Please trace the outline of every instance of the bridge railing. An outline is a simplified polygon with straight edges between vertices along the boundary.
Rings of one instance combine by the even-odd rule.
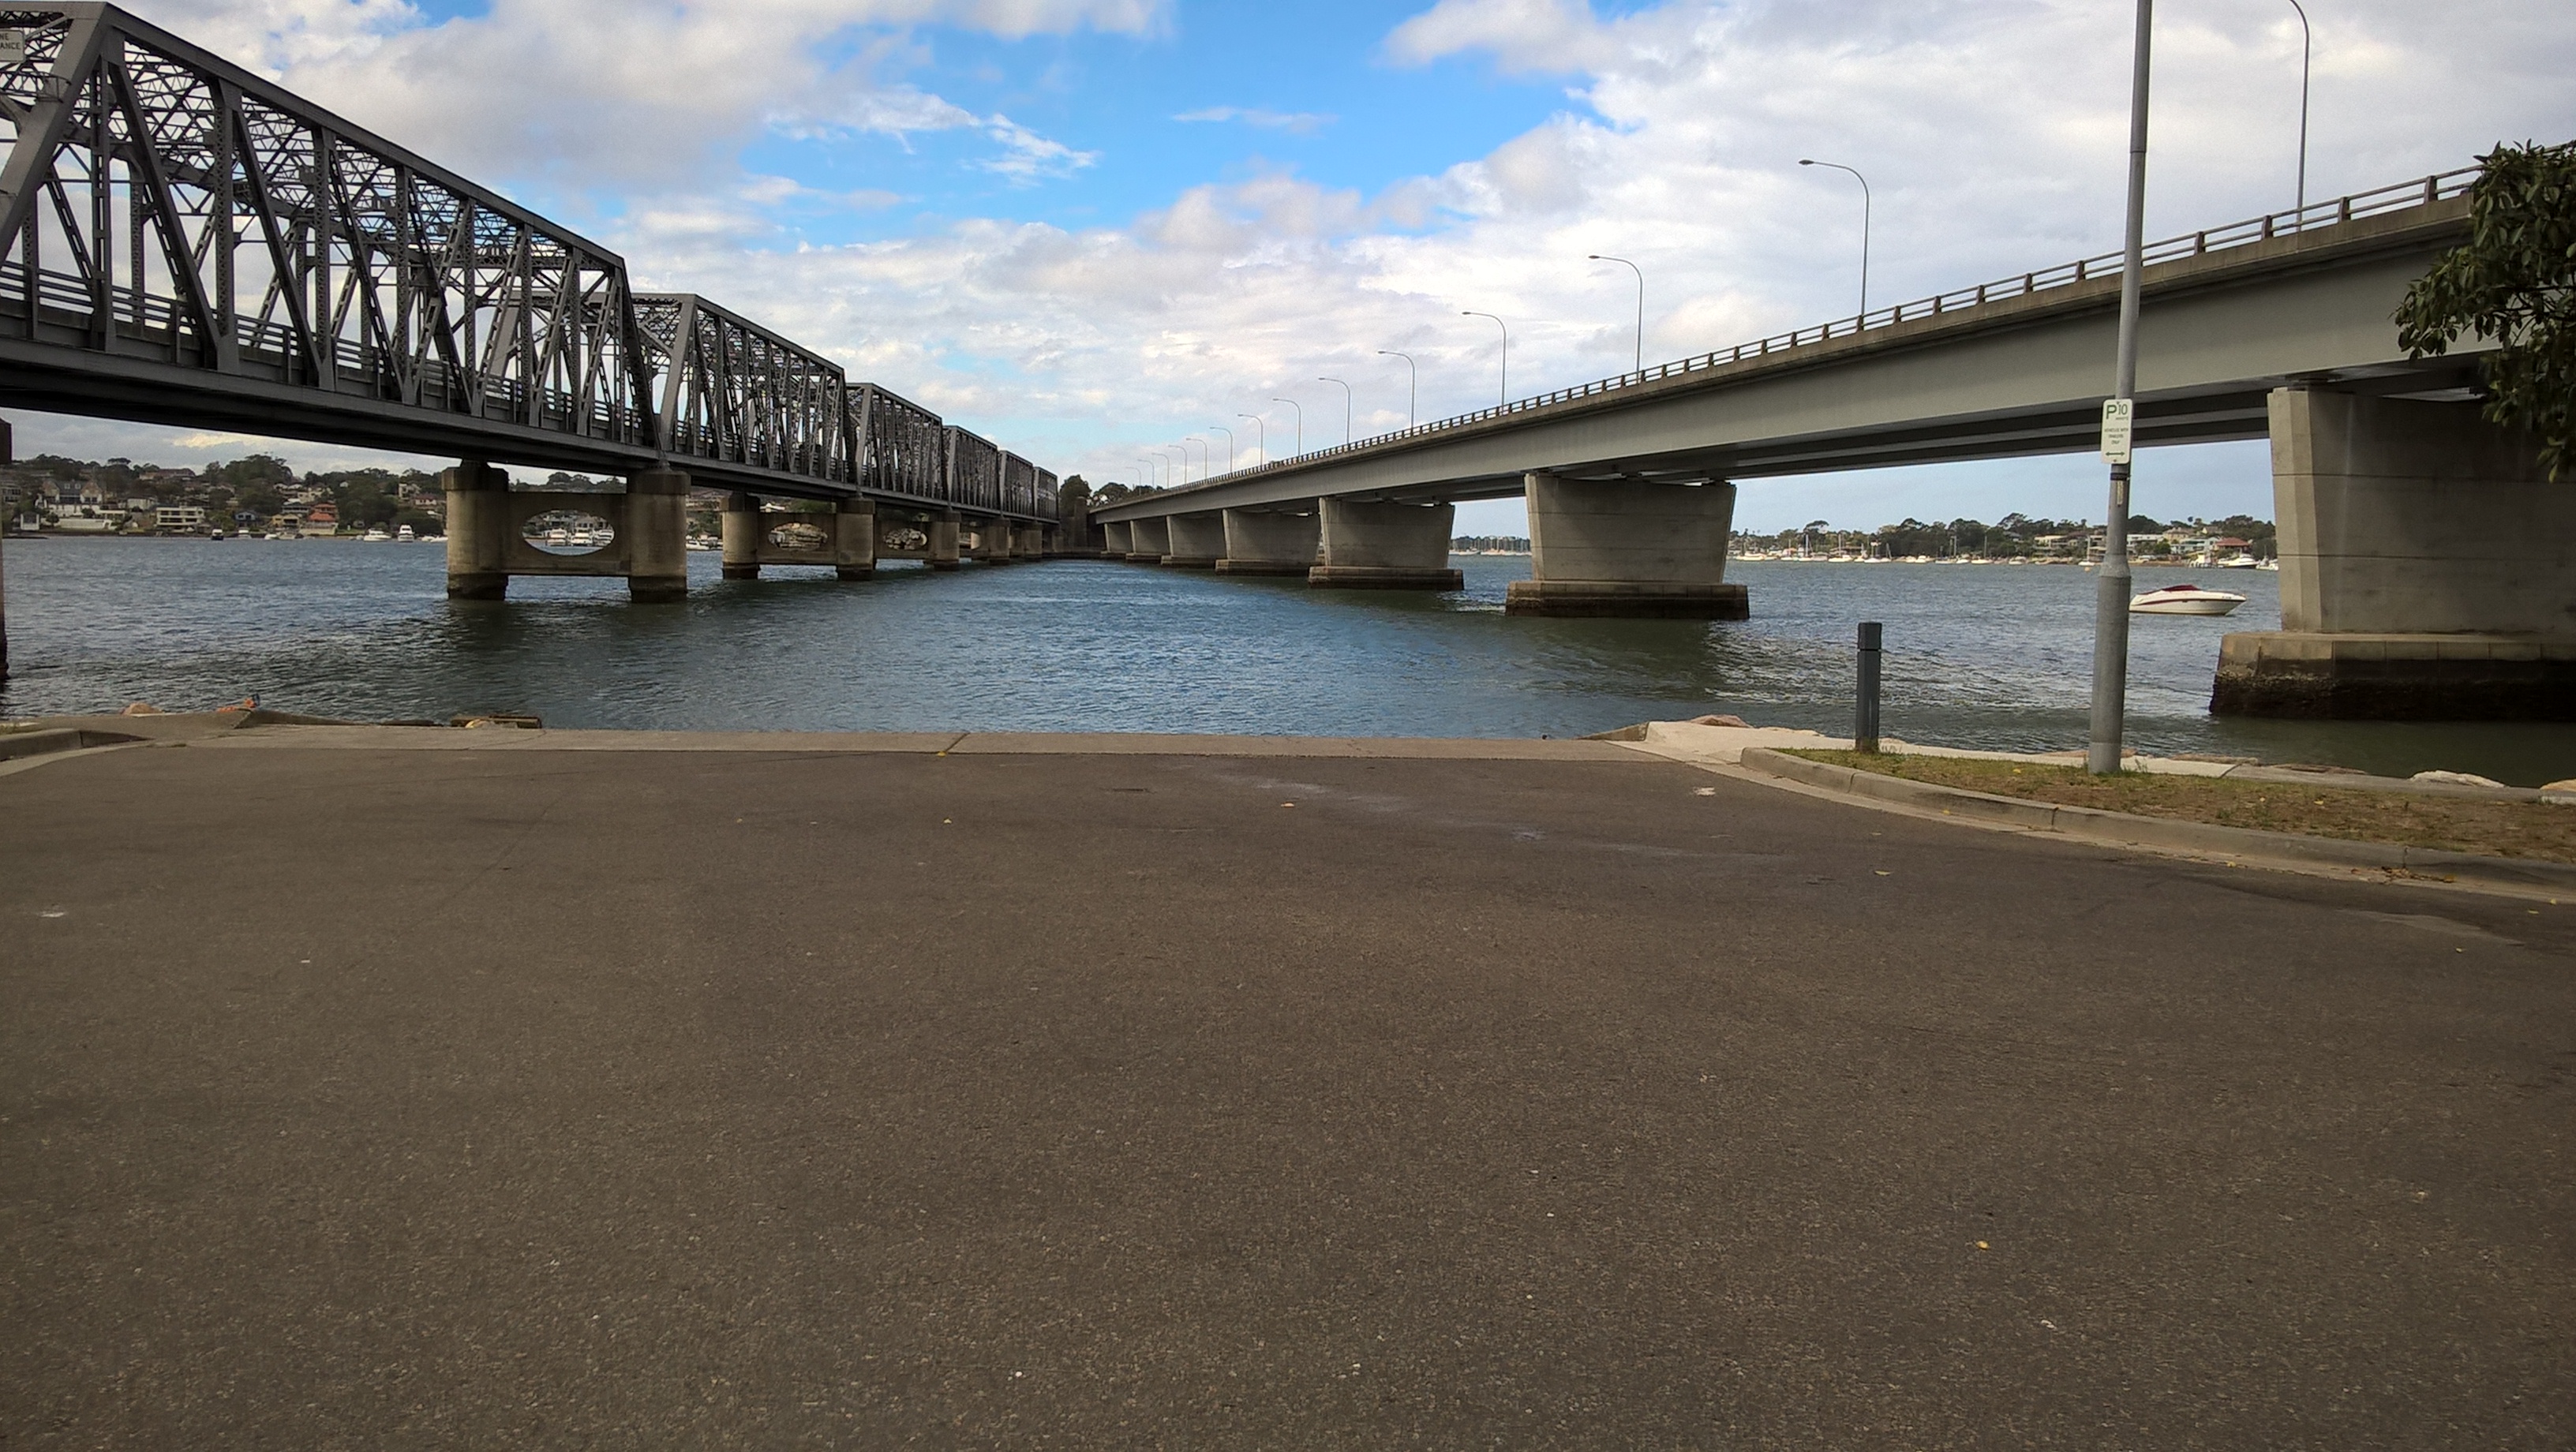
[[[2124,264],[2124,253],[2114,252],[1888,306],[1852,316],[1394,431],[1215,476],[1209,483],[1254,476],[1406,440],[1426,437],[1710,369],[1732,365],[1889,327],[2117,275]],[[2470,167],[2160,240],[2145,246],[2144,261],[2150,265],[2252,245],[2321,227],[2427,205],[2467,193],[2482,169]]]

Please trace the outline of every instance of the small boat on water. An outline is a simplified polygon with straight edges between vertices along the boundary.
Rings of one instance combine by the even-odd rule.
[[[405,524],[398,527],[394,537],[394,542],[408,543],[415,542],[417,537],[413,526]]]
[[[2190,583],[2182,583],[2137,595],[2130,601],[2131,613],[2207,616],[2225,616],[2246,602],[2247,597],[2240,594],[2206,589]]]
[[[2258,569],[2259,562],[2251,555],[2244,552],[2215,561],[2215,567],[2225,569]]]

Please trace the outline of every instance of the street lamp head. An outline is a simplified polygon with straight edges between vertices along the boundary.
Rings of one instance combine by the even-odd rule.
[[[1812,159],[1801,158],[1797,163],[1801,166],[1812,166],[1818,164]]]

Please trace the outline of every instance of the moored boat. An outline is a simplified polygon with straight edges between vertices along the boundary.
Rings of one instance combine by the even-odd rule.
[[[2130,601],[2131,613],[2208,616],[2225,616],[2247,601],[2247,596],[2230,592],[2211,590],[2186,582],[2137,595]]]

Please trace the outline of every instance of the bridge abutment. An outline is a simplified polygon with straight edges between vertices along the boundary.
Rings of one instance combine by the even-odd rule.
[[[1169,551],[1169,532],[1166,519],[1160,518],[1135,519],[1129,523],[1130,549],[1124,556],[1127,561],[1159,565]]]
[[[1295,514],[1239,509],[1223,510],[1224,554],[1215,564],[1216,572],[1236,575],[1307,576],[1319,559],[1320,521],[1318,514]]]
[[[1738,620],[1750,614],[1746,587],[1724,581],[1737,487],[1719,480],[1695,486],[1636,481],[1572,482],[1541,472],[1524,477],[1532,548],[1532,579],[1508,585],[1505,613],[1517,615]]]
[[[2270,405],[2283,630],[2226,636],[2211,698],[2215,714],[2311,718],[2576,720],[2576,488],[2547,482],[2533,438],[2486,423],[2475,404],[2368,397],[2313,387],[2275,390]]]
[[[1320,501],[1320,561],[1308,571],[1309,584],[1316,587],[1451,590],[1463,588],[1463,573],[1448,566],[1455,510],[1453,504],[1421,505],[1391,502],[1361,502],[1329,498]]]
[[[1170,549],[1160,562],[1164,567],[1213,570],[1225,554],[1227,545],[1223,512],[1213,511],[1207,513],[1169,516],[1167,522]]]
[[[468,459],[441,475],[446,504],[446,594],[450,599],[499,600],[506,597],[508,577],[508,548],[512,527],[508,475],[482,461]]]

